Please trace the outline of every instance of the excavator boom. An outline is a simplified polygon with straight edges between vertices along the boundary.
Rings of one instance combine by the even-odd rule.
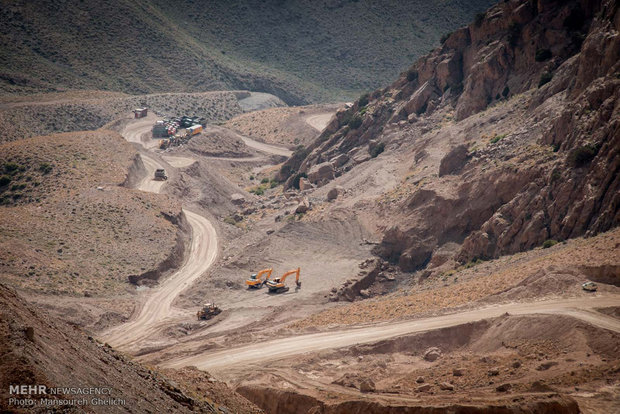
[[[273,280],[268,280],[266,283],[268,287],[270,292],[281,293],[288,291],[289,289],[284,283],[287,277],[293,274],[296,274],[296,286],[299,287],[301,286],[300,277],[300,268],[286,272],[286,273],[280,277]]]

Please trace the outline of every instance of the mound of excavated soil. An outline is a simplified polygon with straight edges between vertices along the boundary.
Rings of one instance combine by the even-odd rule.
[[[80,330],[57,319],[50,317],[28,304],[5,285],[0,285],[0,378],[0,411],[15,412],[16,406],[10,404],[9,398],[26,399],[28,395],[9,395],[9,385],[43,385],[47,387],[75,387],[79,388],[102,387],[109,388],[109,395],[88,395],[78,394],[40,395],[30,394],[37,403],[42,396],[54,400],[88,399],[88,404],[81,407],[65,409],[70,412],[81,412],[85,411],[102,413],[119,412],[188,412],[217,413],[215,405],[244,400],[231,391],[225,392],[224,385],[218,384],[218,395],[208,394],[212,401],[203,398],[198,389],[192,391],[196,394],[190,394],[162,375],[133,362],[123,355],[83,334]],[[94,397],[116,402],[111,405],[93,405],[89,402]],[[26,412],[48,412],[53,407],[38,406]],[[250,403],[244,401],[242,406],[248,408],[244,412],[254,412]],[[226,400],[217,400],[222,395]]]
[[[265,143],[285,145],[291,147],[299,145],[308,145],[319,135],[320,131],[307,122],[308,117],[332,113],[336,110],[337,105],[323,105],[321,106],[311,106],[288,108],[272,108],[240,115],[226,122],[227,127],[235,130],[244,135]]]

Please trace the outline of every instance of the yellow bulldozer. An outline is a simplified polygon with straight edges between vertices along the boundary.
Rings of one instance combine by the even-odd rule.
[[[291,275],[296,274],[296,289],[299,289],[301,287],[300,276],[300,268],[298,268],[287,272],[283,275],[281,277],[275,278],[266,282],[270,293],[283,293],[288,291],[290,288],[285,285],[286,278]]]
[[[205,303],[202,308],[197,313],[197,318],[200,320],[208,320],[222,312],[221,311],[221,309],[213,303],[209,302],[211,303]]]
[[[261,270],[257,273],[251,274],[250,278],[246,280],[246,284],[248,287],[248,289],[255,289],[262,288],[264,284],[268,282],[273,269],[271,268]],[[264,281],[262,278],[264,274],[265,276]]]

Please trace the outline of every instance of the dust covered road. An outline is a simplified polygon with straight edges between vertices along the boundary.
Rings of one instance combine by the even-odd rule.
[[[128,349],[133,345],[141,342],[158,331],[169,319],[173,319],[175,313],[172,307],[173,300],[195,280],[203,274],[214,262],[218,251],[217,234],[215,228],[206,218],[184,208],[185,215],[192,230],[192,237],[190,250],[185,263],[181,268],[152,291],[143,304],[138,314],[128,322],[110,329],[102,335],[104,340],[120,349]],[[164,181],[152,180],[155,169],[164,167],[159,162],[145,154],[141,154],[147,173],[137,186],[139,190],[160,193]],[[128,125],[123,132],[123,136],[130,142],[142,143],[141,137],[150,130],[153,120],[146,121],[142,120]]]
[[[194,366],[202,370],[215,371],[222,370],[235,365],[246,365],[266,362],[301,354],[373,342],[415,333],[443,328],[500,316],[505,313],[516,315],[522,315],[539,313],[568,315],[583,320],[600,327],[620,333],[620,320],[592,311],[596,308],[619,305],[620,298],[616,295],[586,297],[501,305],[441,316],[405,321],[378,324],[312,334],[306,334],[233,348],[175,359],[161,364],[166,367],[175,368]]]

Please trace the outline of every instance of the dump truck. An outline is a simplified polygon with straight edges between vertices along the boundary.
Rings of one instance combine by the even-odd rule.
[[[285,284],[286,278],[291,275],[296,274],[296,289],[299,289],[301,287],[300,276],[300,268],[298,268],[287,272],[282,276],[266,282],[270,293],[283,293],[288,291],[290,289]]]
[[[592,292],[596,292],[598,288],[597,284],[591,281],[588,281],[582,284],[582,289],[586,291]]]
[[[208,302],[210,303],[205,303],[202,308],[197,312],[197,316],[198,320],[208,320],[222,312],[221,311],[221,309],[216,305],[214,303]]]
[[[147,116],[147,113],[148,109],[146,108],[137,108],[133,110],[134,116],[134,118],[142,118]]]
[[[248,287],[248,289],[255,289],[262,288],[264,284],[268,282],[271,275],[273,268],[264,269],[259,271],[258,273],[254,273],[250,275],[250,278],[246,280],[246,284]],[[264,281],[262,278],[264,274],[265,276]]]
[[[165,169],[156,169],[154,173],[154,179],[160,181],[167,180],[168,178],[168,176],[166,174]]]

